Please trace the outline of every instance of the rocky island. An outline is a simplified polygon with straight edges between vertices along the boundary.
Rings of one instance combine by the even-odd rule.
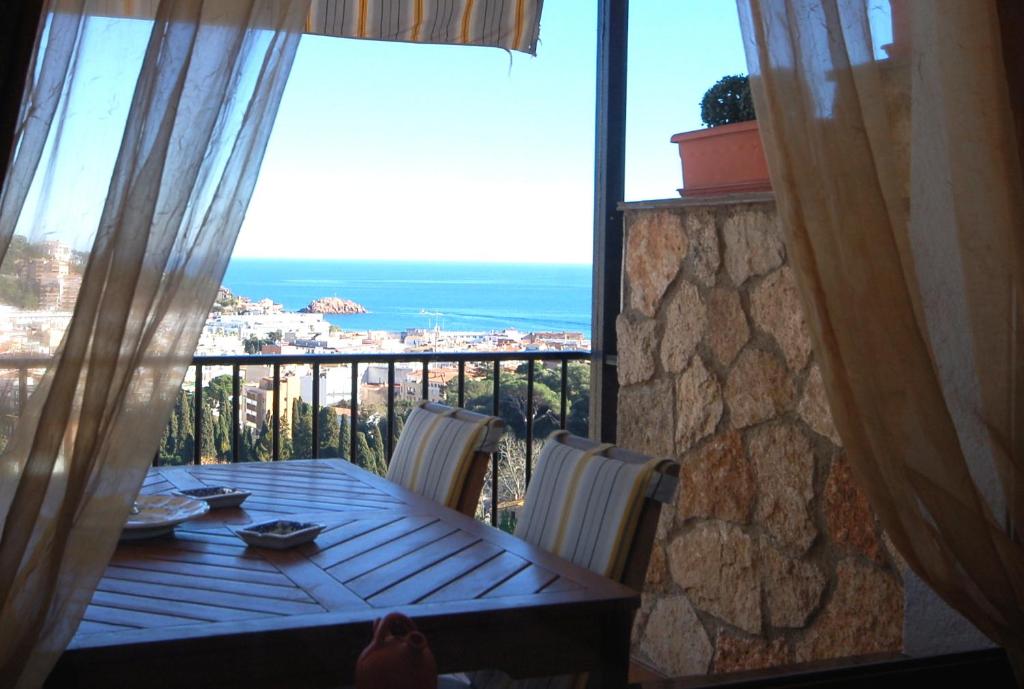
[[[342,314],[363,314],[368,312],[363,306],[353,301],[336,297],[324,297],[312,301],[304,308],[299,310],[299,313]]]

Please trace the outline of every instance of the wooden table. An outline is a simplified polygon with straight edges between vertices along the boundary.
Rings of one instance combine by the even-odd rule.
[[[630,628],[639,597],[635,592],[410,492],[342,460],[289,461],[153,469],[142,490],[150,495],[205,485],[231,485],[254,493],[241,508],[218,510],[176,528],[176,536],[119,545],[77,632],[46,686],[148,689],[214,687],[335,687],[351,681],[356,657],[370,639],[372,621],[395,609],[413,617],[428,638],[442,672],[498,667],[524,676],[590,670],[597,686],[625,686]],[[240,525],[277,517],[319,521],[329,526],[314,542],[285,552],[247,547],[232,531]]]

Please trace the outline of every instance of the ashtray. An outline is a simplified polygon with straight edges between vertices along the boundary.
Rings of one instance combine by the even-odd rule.
[[[191,498],[205,501],[211,509],[238,507],[252,492],[224,486],[212,486],[200,488],[179,490],[173,491],[177,494]]]
[[[236,534],[249,545],[273,549],[287,549],[314,540],[325,527],[323,524],[282,520],[276,520],[250,526],[236,530]]]

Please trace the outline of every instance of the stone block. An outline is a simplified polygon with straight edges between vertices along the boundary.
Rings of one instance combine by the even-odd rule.
[[[679,214],[664,211],[653,213],[644,213],[633,216],[628,227],[625,260],[625,270],[629,287],[630,305],[648,317],[653,317],[657,311],[663,295],[679,271],[687,251],[688,244]]]
[[[841,439],[833,421],[821,372],[819,366],[813,365],[805,382],[803,394],[797,408],[798,413],[808,426],[817,433],[826,437],[833,443],[840,446],[842,445]]]
[[[681,281],[666,302],[664,320],[665,325],[661,345],[661,361],[665,370],[674,373],[682,371],[696,350],[697,345],[703,337],[708,324],[707,309],[696,287],[689,282]]]
[[[725,399],[731,415],[732,427],[739,429],[762,422],[785,412],[793,406],[796,394],[794,383],[783,362],[775,354],[748,348],[740,354],[726,381],[725,390]]]
[[[737,526],[717,521],[697,523],[693,529],[675,538],[668,547],[669,568],[673,578],[689,597],[694,606],[740,629],[755,634],[760,632],[762,626],[760,590],[756,569],[755,541]]]
[[[675,677],[707,673],[713,651],[709,637],[685,595],[658,597],[646,619],[645,631],[639,645],[640,655],[666,676]]]
[[[759,492],[754,518],[762,524],[771,538],[784,548],[795,554],[802,554],[810,547],[817,535],[817,528],[811,518],[810,503],[814,496],[814,458],[810,442],[793,423],[757,428],[748,438],[748,450]]]
[[[715,284],[716,277],[721,261],[718,236],[714,214],[710,209],[691,209],[686,212],[684,224],[689,246],[689,250],[687,260],[690,265],[691,273],[696,281],[702,286],[710,287]]]
[[[769,624],[774,627],[803,628],[813,612],[817,610],[827,583],[826,577],[819,567],[813,563],[786,556],[770,545],[766,543],[761,547],[761,572]]]
[[[812,344],[805,320],[803,307],[793,273],[789,267],[785,266],[769,275],[750,292],[751,315],[757,326],[772,336],[779,345],[791,370],[800,372],[806,366],[812,351]]]
[[[790,663],[791,655],[785,640],[781,638],[772,639],[744,637],[728,632],[720,631],[716,638],[712,669],[713,674],[744,671],[775,667]]]
[[[709,324],[706,337],[707,343],[719,364],[726,367],[732,364],[737,355],[750,338],[750,331],[745,314],[742,309],[739,294],[735,289],[718,288],[711,290],[708,300],[707,317]]]
[[[824,510],[828,534],[835,543],[848,547],[876,561],[882,561],[882,546],[876,531],[874,516],[867,497],[857,484],[851,472],[849,465],[844,456],[840,455],[833,461],[824,490]]]
[[[742,440],[738,432],[731,431],[714,438],[684,459],[681,465],[679,486],[676,497],[677,511],[682,520],[696,517],[713,518],[742,524],[749,523],[756,493],[756,489],[751,468],[744,451]]]
[[[723,411],[723,404],[721,387],[714,373],[708,371],[699,355],[695,355],[686,369],[678,378],[676,384],[676,426],[675,430],[676,454],[681,455],[701,439],[714,433]]]
[[[837,565],[834,591],[822,612],[795,647],[795,661],[802,662],[820,659],[900,651],[902,643],[903,599],[901,587],[894,576],[875,567],[847,558]]]
[[[619,384],[624,386],[643,382],[648,380],[655,374],[656,362],[655,356],[657,339],[656,335],[657,321],[637,315],[633,311],[618,315],[616,322],[618,353],[618,362],[617,371]]]
[[[726,271],[735,286],[742,286],[749,277],[765,274],[779,267],[784,261],[785,253],[776,213],[757,209],[741,208],[736,210],[723,221],[722,232],[724,247],[724,260]]]
[[[623,447],[652,456],[673,456],[673,435],[670,431],[673,425],[674,386],[671,380],[655,380],[644,384],[620,388],[619,395],[618,424],[618,444]]]

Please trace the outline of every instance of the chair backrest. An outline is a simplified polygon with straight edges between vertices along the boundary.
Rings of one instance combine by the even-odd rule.
[[[673,500],[679,467],[674,460],[653,458],[623,449],[573,436],[564,431],[557,431],[550,436],[541,451],[516,529],[516,536],[585,567],[638,589],[642,587],[662,504]]]
[[[426,497],[473,516],[482,487],[489,454],[494,452],[506,426],[501,419],[436,403],[419,402],[407,418],[390,461],[387,478]]]

